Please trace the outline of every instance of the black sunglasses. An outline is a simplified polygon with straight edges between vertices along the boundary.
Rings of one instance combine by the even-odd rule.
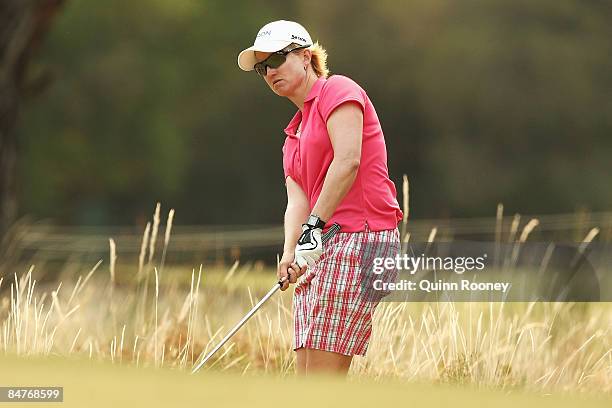
[[[270,67],[275,69],[281,66],[286,60],[286,55],[294,51],[305,48],[309,47],[311,45],[304,45],[288,50],[284,50],[278,51],[273,53],[264,60],[259,62],[254,65],[254,70],[261,76],[265,76],[267,73],[267,68]]]

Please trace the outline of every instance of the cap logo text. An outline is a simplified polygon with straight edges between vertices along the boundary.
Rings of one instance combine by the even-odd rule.
[[[300,36],[294,35],[292,33],[291,37],[292,41],[293,39],[297,39],[303,42],[308,42],[302,37],[298,37]]]

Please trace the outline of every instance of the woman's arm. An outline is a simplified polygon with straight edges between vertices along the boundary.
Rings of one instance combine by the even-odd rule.
[[[334,157],[327,172],[320,195],[313,209],[312,213],[327,221],[331,218],[335,210],[350,189],[355,179],[360,163],[363,126],[363,113],[359,105],[355,103],[343,103],[331,113],[327,121],[327,128],[334,152]]]
[[[287,205],[284,218],[284,233],[285,237],[284,246],[284,252],[294,252],[298,239],[302,232],[301,224],[305,222],[310,213],[308,199],[306,195],[299,185],[289,176],[286,178],[287,198]]]
[[[283,255],[279,265],[278,274],[279,279],[284,277],[288,277],[287,270],[295,260],[295,250],[298,239],[302,232],[301,224],[305,222],[309,215],[309,202],[307,196],[298,184],[289,176],[286,178],[287,198],[287,205],[284,217],[284,234],[285,238],[284,243]],[[289,282],[295,283],[298,276],[304,272],[305,268],[301,269],[295,266],[296,274],[292,273],[291,278],[280,288],[284,290],[288,287]]]

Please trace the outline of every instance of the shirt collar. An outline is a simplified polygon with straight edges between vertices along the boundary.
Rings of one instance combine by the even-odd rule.
[[[322,75],[321,77],[320,77],[316,80],[311,89],[309,93],[305,99],[304,102],[305,103],[319,96],[321,89],[324,84],[326,80]]]
[[[284,130],[284,131],[287,136],[297,137],[296,134],[297,127],[299,123],[301,120],[301,110],[300,112],[299,108],[289,123]]]
[[[326,80],[322,75],[316,80],[304,101],[304,105],[305,104],[310,101],[319,96],[321,89],[324,84]],[[302,112],[298,109],[298,110],[293,117],[287,126],[284,130],[285,134],[289,136],[294,136],[298,125],[301,120],[302,116]]]

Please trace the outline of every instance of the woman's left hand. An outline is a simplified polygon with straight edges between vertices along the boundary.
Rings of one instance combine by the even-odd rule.
[[[295,259],[298,266],[303,268],[307,265],[309,267],[314,267],[315,263],[321,256],[323,252],[322,229],[314,227],[308,224],[302,224],[303,230],[302,234],[298,240],[295,251]]]

